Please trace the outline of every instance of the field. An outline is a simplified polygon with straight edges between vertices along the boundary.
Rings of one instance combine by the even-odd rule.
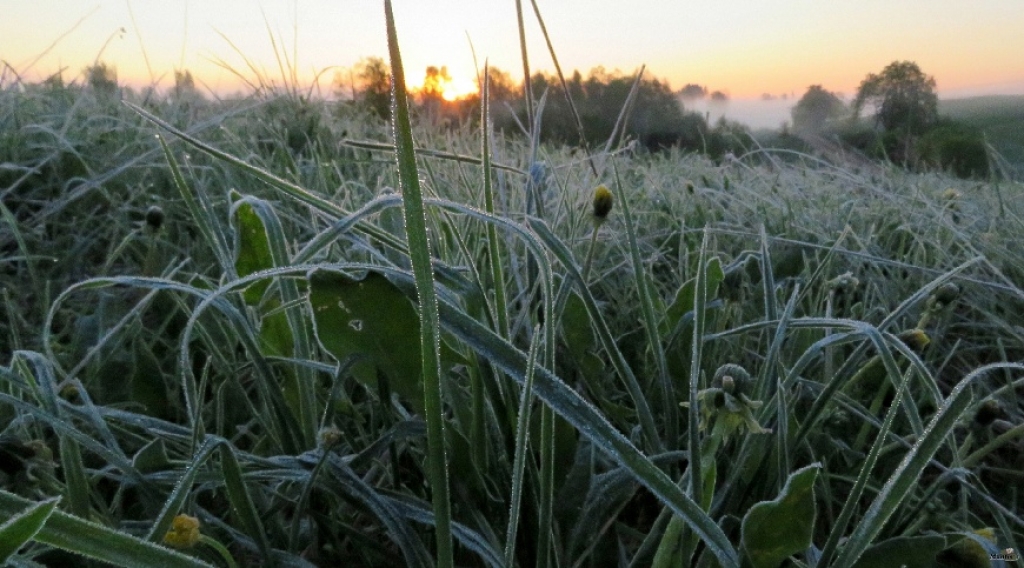
[[[899,566],[998,566],[989,556],[1024,544],[1022,480],[1024,468],[1024,298],[1020,235],[1024,226],[1024,185],[1005,181],[985,183],[886,167],[854,172],[802,154],[761,148],[719,161],[674,151],[646,155],[627,144],[596,150],[531,144],[529,136],[494,137],[477,119],[441,126],[398,105],[394,128],[352,104],[308,100],[286,89],[231,102],[100,90],[55,82],[32,84],[0,84],[0,286],[0,519],[0,556],[15,566],[61,566],[97,562],[126,566]]]
[[[944,116],[980,129],[986,137],[986,141],[1007,161],[1016,173],[1024,172],[1024,96],[1002,95],[1004,96],[983,96],[958,99],[942,100],[939,104],[939,113]]]

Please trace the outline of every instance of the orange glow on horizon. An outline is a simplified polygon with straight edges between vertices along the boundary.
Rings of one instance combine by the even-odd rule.
[[[426,70],[419,93],[428,96],[438,96],[449,103],[476,95],[479,91],[475,80],[462,77],[452,77],[447,66],[438,67],[430,66]]]

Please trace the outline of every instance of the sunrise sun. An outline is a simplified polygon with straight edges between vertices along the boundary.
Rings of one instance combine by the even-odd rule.
[[[461,75],[453,77],[446,66],[438,67],[432,66],[427,68],[420,92],[429,95],[437,95],[446,101],[451,102],[476,94],[478,90],[475,80],[469,75]]]

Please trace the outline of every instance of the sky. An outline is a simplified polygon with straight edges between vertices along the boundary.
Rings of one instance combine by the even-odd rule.
[[[855,0],[851,1],[789,0],[536,0],[561,67],[567,74],[577,68],[585,75],[596,66],[631,74],[645,64],[650,75],[667,81],[676,90],[690,82],[727,93],[733,99],[758,99],[764,94],[798,98],[814,83],[850,98],[863,78],[896,60],[912,60],[936,79],[940,97],[1024,93],[1024,0]],[[345,77],[361,58],[387,55],[383,2],[367,0],[159,0],[0,0],[0,55],[9,81],[11,69],[32,81],[64,69],[65,80],[80,78],[82,69],[98,60],[116,67],[120,82],[135,86],[172,84],[175,69],[188,69],[202,86],[220,94],[245,89],[237,73],[252,81],[257,72],[281,85],[294,72],[300,85],[311,85],[318,76],[321,92],[330,94],[335,77]],[[393,0],[397,29],[409,85],[421,83],[427,66],[446,66],[457,89],[469,90],[484,60],[521,78],[522,70],[514,0]],[[555,68],[529,1],[523,0],[531,70],[551,71]]]

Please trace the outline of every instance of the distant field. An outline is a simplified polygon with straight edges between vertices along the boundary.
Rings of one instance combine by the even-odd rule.
[[[939,114],[981,128],[989,141],[996,150],[1019,170],[1024,168],[1024,95],[992,95],[939,101]]]

